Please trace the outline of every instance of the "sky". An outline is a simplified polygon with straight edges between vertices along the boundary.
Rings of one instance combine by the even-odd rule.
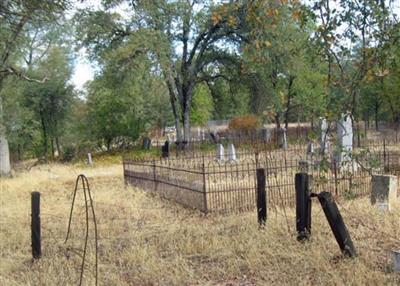
[[[88,57],[87,51],[85,49],[81,49],[78,54],[75,63],[74,72],[72,78],[72,82],[78,90],[84,90],[85,83],[93,79],[95,74],[96,70],[95,66],[89,62]],[[75,0],[74,7],[76,8],[71,11],[70,17],[72,16],[76,9],[92,7],[95,8],[99,8],[101,0],[86,0],[82,2],[81,0]],[[400,0],[396,0],[394,3],[394,8],[397,15],[400,15]],[[125,7],[120,7],[115,10],[123,15]]]

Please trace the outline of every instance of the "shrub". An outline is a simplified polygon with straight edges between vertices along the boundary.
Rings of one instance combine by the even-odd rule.
[[[253,115],[248,115],[246,116],[242,116],[234,118],[230,121],[229,125],[229,129],[232,130],[246,132],[255,130],[260,125],[259,121],[257,117]]]
[[[74,158],[76,154],[76,150],[74,146],[68,145],[63,148],[62,157],[62,161],[65,162],[69,162]]]

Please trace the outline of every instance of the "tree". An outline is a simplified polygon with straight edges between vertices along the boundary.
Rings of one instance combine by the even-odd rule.
[[[0,93],[3,88],[5,79],[10,76],[16,76],[23,80],[32,81],[42,81],[28,77],[22,69],[18,67],[19,61],[19,55],[17,47],[23,42],[25,33],[26,26],[31,23],[46,22],[54,21],[61,12],[65,10],[69,2],[66,0],[44,1],[39,0],[25,1],[8,0],[0,3],[0,77]],[[3,114],[3,98],[0,99],[0,176],[9,176],[11,172],[8,141],[6,135],[6,131]]]
[[[43,83],[27,83],[24,92],[26,103],[34,112],[37,119],[40,123],[42,134],[42,150],[41,154],[47,160],[49,145],[51,148],[51,155],[54,159],[56,149],[59,156],[61,154],[60,141],[66,116],[70,109],[72,100],[74,95],[73,86],[68,83],[71,77],[72,69],[68,55],[66,50],[58,47],[51,47],[49,51],[48,55],[38,63],[36,68],[29,71],[38,78],[42,77],[47,77],[47,81]]]
[[[129,2],[135,11],[128,21],[106,8],[113,7],[123,1],[107,1],[103,11],[84,11],[80,14],[81,24],[80,35],[83,39],[83,43],[101,58],[105,58],[108,51],[121,45],[130,50],[130,54],[133,59],[138,53],[144,53],[156,60],[155,65],[163,77],[169,92],[172,111],[174,115],[178,141],[190,139],[190,113],[195,86],[206,79],[202,77],[204,69],[217,62],[222,63],[232,61],[232,55],[227,48],[223,49],[219,43],[224,42],[226,46],[233,46],[241,40],[240,28],[245,18],[245,7],[240,2],[213,5],[211,1],[181,1],[147,1]],[[138,44],[130,45],[135,42],[135,37],[144,40]],[[219,74],[213,74],[214,78]],[[183,124],[183,135],[181,128]],[[231,44],[227,45],[228,40]]]
[[[319,75],[321,71],[321,64],[315,56],[313,50],[314,44],[311,39],[314,26],[313,21],[306,16],[300,16],[307,13],[306,9],[297,2],[287,3],[283,1],[281,3],[261,1],[254,1],[250,11],[250,16],[247,23],[251,41],[242,45],[243,55],[246,62],[245,71],[251,79],[253,96],[252,102],[259,109],[257,113],[272,116],[279,129],[283,120],[287,129],[292,115],[296,109],[300,116],[306,114],[312,118],[320,113],[324,106],[322,96],[321,78]],[[307,94],[311,99],[304,100]],[[312,103],[320,103],[318,107]]]

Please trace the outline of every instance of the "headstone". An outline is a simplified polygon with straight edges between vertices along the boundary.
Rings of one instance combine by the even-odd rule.
[[[216,144],[218,143],[219,139],[219,138],[218,134],[213,133],[215,132],[210,132],[210,136],[212,140],[213,143]]]
[[[165,141],[164,145],[162,147],[162,158],[168,158],[169,156],[169,142],[167,141]]]
[[[271,138],[271,133],[270,129],[264,127],[263,129],[262,127],[261,133],[262,141],[265,143],[269,142]]]
[[[224,160],[224,148],[222,144],[217,144],[217,150],[216,159],[219,160]]]
[[[205,133],[204,129],[201,129],[201,140],[204,141],[205,139]]]
[[[393,265],[394,269],[392,269],[396,272],[400,272],[400,250],[394,250],[392,251],[393,257]]]
[[[235,148],[233,144],[229,144],[228,147],[228,160],[231,161],[236,161],[236,155]]]
[[[284,128],[280,128],[278,131],[278,144],[279,148],[287,149],[288,145],[287,147],[287,142],[286,129]]]
[[[197,139],[199,140],[201,137],[201,129],[199,126],[197,129]]]
[[[86,154],[88,155],[88,163],[91,167],[93,164],[92,157],[91,153]]]
[[[345,171],[355,171],[356,165],[352,163],[351,155],[353,148],[353,139],[352,120],[350,114],[342,115],[342,119],[337,124],[337,132],[338,150],[336,150],[336,161],[340,170]]]
[[[307,145],[307,154],[310,155],[314,154],[314,145],[312,141],[309,141]]]
[[[142,148],[146,150],[149,150],[151,146],[151,139],[149,137],[145,137],[143,140],[143,143]]]
[[[328,124],[326,118],[321,118],[321,133],[320,142],[321,154],[325,154],[329,151],[328,148]]]
[[[386,205],[388,206],[384,208],[390,211],[392,208],[394,203],[397,199],[397,182],[398,178],[393,175],[372,175],[372,181],[371,204],[373,205],[377,205],[379,209],[383,209],[382,205],[388,204]]]

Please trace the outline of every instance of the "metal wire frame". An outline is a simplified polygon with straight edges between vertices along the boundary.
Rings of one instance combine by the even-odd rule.
[[[98,238],[97,225],[92,196],[91,195],[90,186],[88,180],[85,175],[82,174],[77,177],[71,207],[65,243],[67,243],[70,234],[73,211],[75,203],[76,195],[78,188],[79,181],[81,180],[85,203],[86,232],[85,237],[84,248],[82,258],[81,271],[80,276],[79,285],[82,285],[83,279],[84,270],[89,234],[89,207],[91,208],[92,212],[95,237],[95,285],[98,286]],[[88,204],[88,197],[89,199],[90,207]]]

